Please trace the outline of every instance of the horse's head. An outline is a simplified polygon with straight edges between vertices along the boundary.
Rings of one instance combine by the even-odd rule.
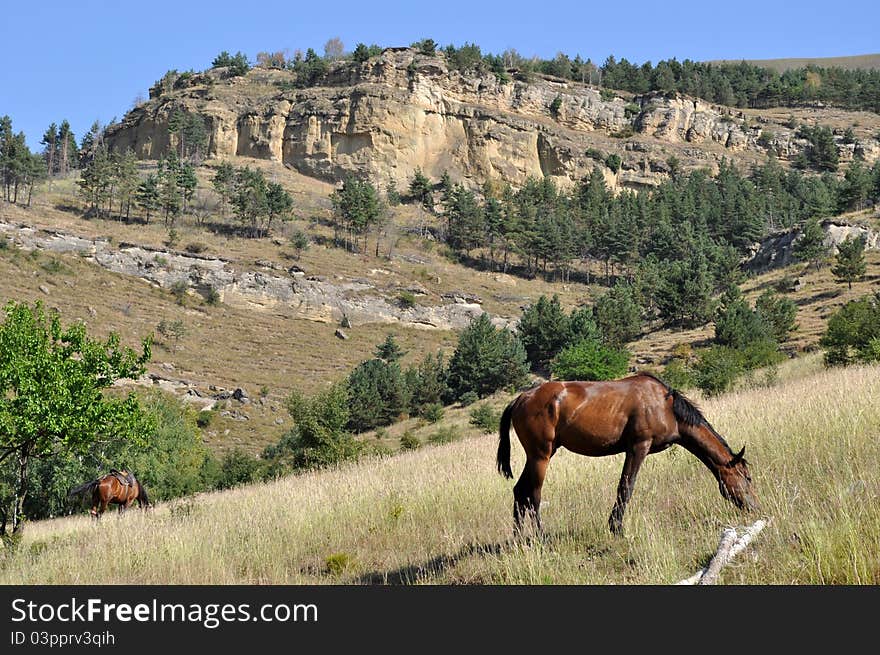
[[[752,481],[747,462],[744,458],[745,447],[728,462],[719,468],[719,486],[722,496],[730,501],[740,509],[758,510],[759,506],[752,488]]]

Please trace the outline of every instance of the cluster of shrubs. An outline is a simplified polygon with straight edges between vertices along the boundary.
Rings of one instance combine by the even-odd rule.
[[[786,357],[779,347],[795,328],[796,307],[793,301],[768,290],[758,297],[753,308],[743,297],[738,287],[732,285],[723,296],[715,312],[713,344],[709,347],[692,351],[688,348],[679,349],[661,374],[667,382],[678,388],[698,388],[708,395],[718,395],[728,390],[741,378],[759,369],[765,369],[772,380],[777,364]]]

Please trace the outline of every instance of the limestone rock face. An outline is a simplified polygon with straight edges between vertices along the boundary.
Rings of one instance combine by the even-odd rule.
[[[752,272],[761,272],[771,269],[790,265],[794,260],[794,249],[802,231],[798,228],[769,236],[760,243],[756,245],[744,263],[746,269]],[[832,255],[836,253],[838,245],[850,237],[865,239],[866,250],[880,250],[880,233],[867,227],[859,225],[854,225],[834,220],[826,220],[821,223],[825,236],[823,243]]]
[[[674,153],[683,168],[712,164],[728,151],[750,150],[763,155],[772,147],[783,160],[802,152],[805,143],[784,127],[774,124],[760,145],[762,127],[749,125],[740,112],[688,97],[655,93],[625,99],[579,83],[546,77],[528,81],[500,81],[493,75],[464,75],[447,67],[445,55],[426,56],[408,48],[390,48],[364,63],[338,63],[313,87],[298,90],[291,71],[254,69],[243,77],[224,79],[222,68],[194,75],[168,93],[160,94],[128,113],[121,123],[109,127],[106,140],[115,149],[132,148],[139,157],[155,159],[166,152],[176,138],[168,134],[168,119],[177,110],[202,116],[209,133],[209,157],[245,156],[279,161],[304,174],[335,183],[352,173],[380,184],[407,184],[417,168],[436,180],[447,170],[453,179],[475,187],[492,178],[518,185],[530,176],[551,176],[564,186],[589,174],[598,162],[586,152],[618,153],[630,166],[628,175],[609,179],[611,186],[641,186],[658,184],[669,176],[664,163]],[[868,161],[879,154],[875,145],[858,145]],[[638,156],[628,155],[632,146],[638,147]],[[707,154],[707,144],[716,148]]]
[[[92,240],[59,232],[50,232],[0,221],[0,238],[11,239],[18,246],[27,250],[37,249],[55,252],[75,252],[109,271],[142,279],[163,289],[184,288],[188,294],[206,294],[210,289],[218,293],[221,301],[229,305],[259,309],[284,307],[297,317],[325,323],[345,322],[348,327],[372,323],[397,323],[417,328],[450,330],[463,328],[483,312],[479,298],[463,292],[450,297],[443,304],[402,307],[370,282],[337,277],[333,282],[322,277],[305,278],[296,271],[278,271],[268,272],[248,270],[228,260],[125,243],[113,246],[105,239]],[[507,325],[507,320],[496,317],[496,325]]]

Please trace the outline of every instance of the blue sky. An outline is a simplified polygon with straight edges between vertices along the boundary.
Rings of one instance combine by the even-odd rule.
[[[880,5],[879,1],[795,2],[740,0],[722,3],[705,0],[602,2],[489,2],[446,0],[397,2],[332,0],[323,2],[261,0],[257,2],[198,2],[155,0],[148,2],[55,1],[49,2],[8,0],[0,13],[0,115],[10,114],[15,131],[25,131],[29,146],[35,151],[48,124],[67,118],[79,140],[96,118],[103,123],[124,115],[138,95],[146,96],[148,88],[170,68],[204,70],[221,50],[244,52],[253,60],[258,52],[312,47],[320,54],[327,39],[338,36],[349,50],[358,42],[401,46],[429,36],[442,45],[475,42],[486,52],[499,53],[510,47],[527,56],[553,57],[559,51],[601,62],[610,54],[638,63],[671,58],[699,60],[842,56],[880,52]]]

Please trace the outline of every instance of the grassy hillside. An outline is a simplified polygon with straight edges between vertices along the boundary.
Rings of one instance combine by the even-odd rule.
[[[31,254],[11,248],[0,252],[0,294],[4,300],[42,300],[50,307],[57,308],[66,322],[81,320],[98,336],[117,330],[126,344],[136,344],[151,331],[158,337],[149,371],[168,379],[190,382],[205,390],[212,385],[232,389],[242,386],[256,402],[244,408],[231,401],[232,416],[217,415],[203,436],[215,452],[241,447],[255,454],[278,440],[290,425],[283,401],[294,388],[308,392],[318,385],[343,378],[357,363],[370,357],[376,344],[392,332],[407,352],[403,364],[408,365],[439,348],[451,353],[457,340],[453,331],[422,329],[397,323],[370,323],[347,329],[348,341],[335,338],[336,323],[308,320],[286,304],[222,304],[210,307],[196,294],[180,305],[173,295],[141,280],[107,271],[75,255]],[[562,284],[479,270],[454,263],[443,254],[443,245],[414,236],[406,230],[427,219],[416,206],[396,206],[379,256],[348,253],[328,244],[333,232],[326,224],[330,211],[328,197],[331,187],[272,163],[247,160],[283,182],[296,199],[295,220],[268,239],[251,239],[233,235],[216,213],[203,227],[191,215],[179,220],[177,250],[198,243],[208,256],[223,256],[241,270],[255,270],[257,261],[270,261],[283,268],[295,263],[306,271],[336,281],[367,280],[383,297],[395,299],[400,289],[416,283],[428,292],[416,302],[439,305],[443,294],[462,289],[481,297],[486,312],[513,320],[542,294],[559,294],[566,309],[594,301],[605,287],[574,282]],[[798,304],[798,328],[785,348],[793,353],[814,349],[829,314],[848,300],[867,293],[880,277],[880,253],[868,252],[868,275],[851,290],[834,282],[827,266],[818,271],[797,265],[746,280],[744,291],[752,299],[769,287],[778,287],[784,278],[800,277],[801,287],[787,295]],[[93,218],[87,220],[71,209],[74,181],[55,180],[51,189],[38,194],[32,209],[0,204],[0,220],[83,236],[167,249],[168,232],[157,218],[148,225]],[[680,344],[698,345],[712,337],[712,325],[693,330],[647,329],[642,337],[629,345],[639,366],[661,367],[664,359]],[[156,331],[161,320],[182,321],[186,332],[179,340],[163,339]],[[297,257],[287,237],[292,229],[306,230],[314,244]],[[210,169],[200,169],[199,191],[209,198]],[[857,218],[878,224],[871,212]],[[383,441],[383,445],[397,448],[397,437]]]
[[[449,445],[425,447],[410,453],[166,504],[148,513],[133,511],[120,518],[108,514],[97,527],[86,516],[31,523],[18,550],[0,559],[0,584],[318,583],[609,584],[627,583],[666,584],[688,577],[712,556],[722,527],[753,522],[757,517],[740,514],[720,497],[714,480],[698,461],[679,447],[647,458],[625,520],[626,536],[614,539],[605,527],[623,456],[591,459],[560,451],[551,464],[544,490],[544,518],[548,541],[527,546],[510,543],[512,487],[493,470],[497,436],[473,434]],[[705,414],[736,449],[745,444],[767,528],[740,558],[721,572],[722,584],[880,584],[880,481],[876,465],[880,450],[876,436],[880,430],[880,366],[793,374],[773,388],[746,389],[702,403]],[[514,468],[522,465],[522,450],[514,443]]]
[[[848,70],[873,70],[880,69],[880,54],[867,54],[863,55],[816,58],[793,58],[744,60],[749,64],[775,70],[780,73],[793,69],[798,69],[810,66],[825,68],[840,68]],[[719,60],[710,63],[738,63],[743,60]]]

